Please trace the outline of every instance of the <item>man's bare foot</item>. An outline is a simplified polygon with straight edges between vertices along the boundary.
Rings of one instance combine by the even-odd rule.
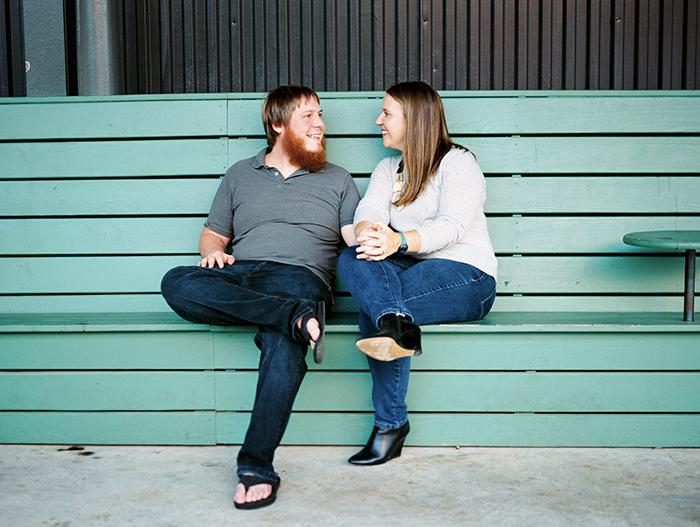
[[[316,342],[317,342],[321,332],[319,323],[317,319],[312,318],[307,321],[306,329],[311,339],[309,343],[312,349],[315,349]],[[296,324],[297,328],[301,329],[302,317],[297,320]]]
[[[271,481],[261,477],[248,473],[244,473],[239,476],[239,482],[234,499],[234,505],[236,509],[256,509],[268,506],[275,502],[278,489],[280,485],[280,481]]]
[[[235,496],[234,497],[234,501],[239,504],[259,501],[268,497],[272,492],[272,486],[269,484],[262,484],[251,486],[246,493],[245,486],[240,482],[237,487]]]

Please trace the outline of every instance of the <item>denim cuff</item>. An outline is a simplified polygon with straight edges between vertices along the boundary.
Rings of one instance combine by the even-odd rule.
[[[270,472],[261,468],[252,466],[240,465],[237,470],[237,476],[239,477],[245,474],[251,474],[269,481],[275,482],[279,482],[280,478],[276,472]]]

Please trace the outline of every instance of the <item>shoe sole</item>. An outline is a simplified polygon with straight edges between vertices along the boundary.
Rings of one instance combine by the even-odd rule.
[[[359,339],[356,343],[357,348],[367,355],[377,360],[385,362],[416,355],[416,350],[408,349],[400,347],[391,337],[374,337],[373,338]]]

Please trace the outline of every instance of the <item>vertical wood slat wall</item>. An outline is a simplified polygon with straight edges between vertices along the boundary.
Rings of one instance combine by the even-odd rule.
[[[578,89],[700,89],[700,11],[697,0],[159,0],[124,0],[126,93],[262,92],[284,83],[301,83],[322,91],[350,91],[383,90],[395,82],[420,78],[443,90]]]
[[[25,62],[23,46],[22,5],[21,0],[0,0],[0,97],[17,96],[26,95],[25,76]]]

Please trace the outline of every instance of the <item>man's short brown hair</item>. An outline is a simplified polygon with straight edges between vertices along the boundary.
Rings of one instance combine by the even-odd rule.
[[[284,85],[276,88],[268,94],[263,104],[262,111],[262,119],[267,138],[267,142],[270,149],[274,147],[278,134],[272,126],[284,126],[288,125],[294,110],[303,102],[311,98],[320,103],[319,97],[316,92],[310,88],[302,86],[292,85]]]

